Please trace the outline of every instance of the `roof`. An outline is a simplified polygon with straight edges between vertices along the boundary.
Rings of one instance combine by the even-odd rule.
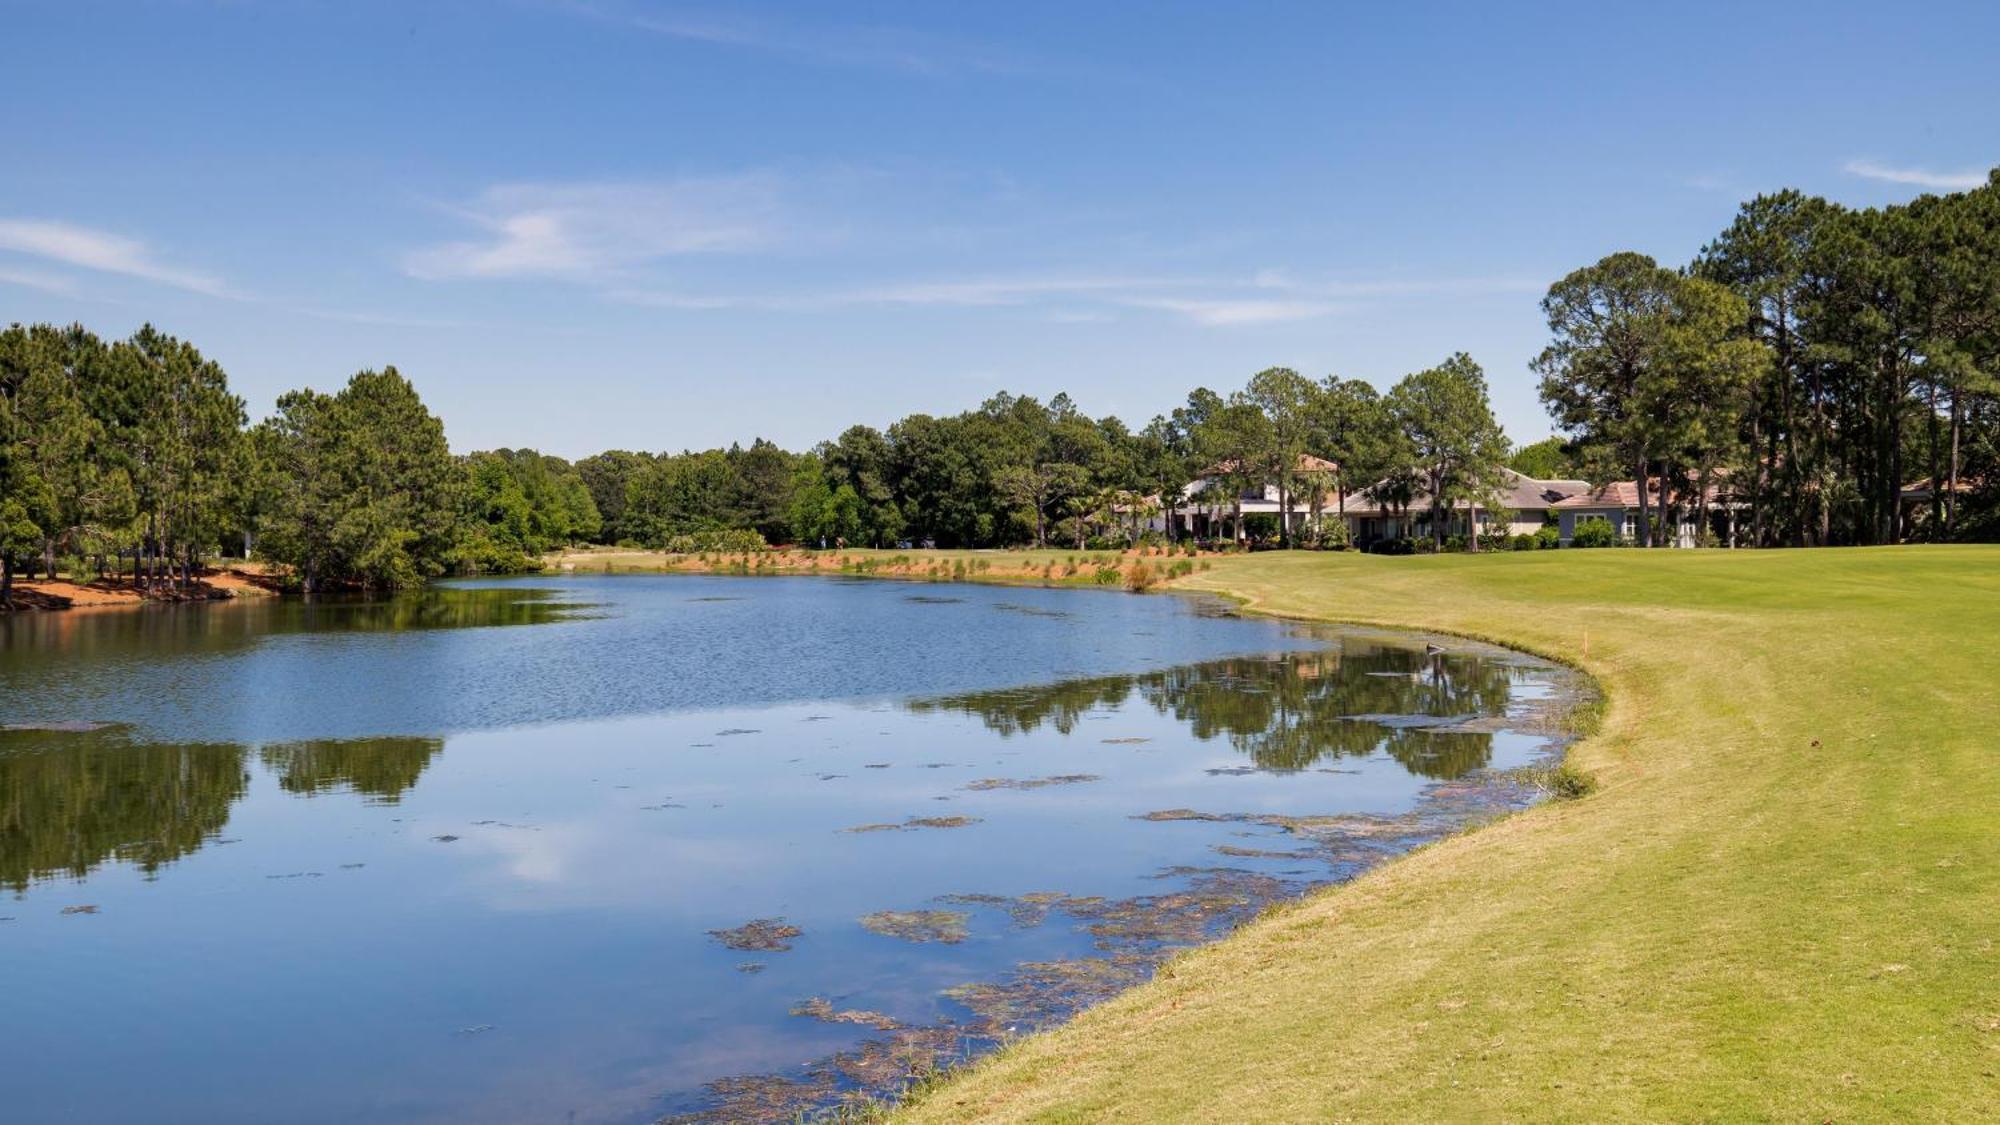
[[[1600,487],[1567,498],[1553,506],[1567,510],[1620,508],[1635,511],[1639,506],[1639,494],[1636,482],[1627,480],[1610,482]],[[1707,488],[1707,499],[1712,504],[1725,504],[1729,498],[1722,486],[1723,482],[1719,480]],[[1657,477],[1648,481],[1648,494],[1649,506],[1660,505],[1661,483]],[[1693,489],[1684,490],[1676,488],[1675,492],[1683,502],[1692,498]]]
[[[1294,469],[1296,473],[1338,473],[1339,465],[1335,462],[1311,455],[1302,453],[1298,456]],[[1236,472],[1240,463],[1237,459],[1225,459],[1207,468],[1198,475],[1202,478],[1208,478],[1232,474]]]
[[[1555,506],[1566,499],[1589,490],[1589,484],[1583,480],[1534,478],[1505,467],[1499,467],[1499,507],[1514,511],[1545,509]],[[1391,482],[1384,480],[1356,494],[1359,504],[1351,503],[1346,507],[1349,514],[1382,509],[1375,494]],[[1428,509],[1430,496],[1419,478],[1411,489],[1408,508],[1413,511]],[[1473,506],[1469,501],[1459,500],[1452,505],[1455,510],[1463,510]]]
[[[1616,481],[1563,499],[1553,506],[1561,509],[1602,508],[1635,509],[1639,506],[1637,484],[1633,481]],[[1652,497],[1657,498],[1658,490],[1656,485],[1648,488]]]

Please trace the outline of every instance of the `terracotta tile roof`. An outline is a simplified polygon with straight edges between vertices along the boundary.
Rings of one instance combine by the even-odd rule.
[[[1595,508],[1611,508],[1630,509],[1638,507],[1638,489],[1635,481],[1617,481],[1567,497],[1553,506],[1560,509]],[[1658,489],[1656,485],[1648,490],[1652,499],[1657,499]]]

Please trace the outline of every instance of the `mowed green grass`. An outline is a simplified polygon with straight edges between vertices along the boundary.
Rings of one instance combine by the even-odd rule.
[[[1571,753],[1602,785],[1586,799],[1539,807],[1408,856],[1176,960],[1154,981],[1048,1034],[1026,1039],[936,1089],[903,1112],[910,1121],[2000,1120],[2000,547],[1941,547],[1773,552],[1577,551],[1404,559],[1279,553],[1224,560],[1185,582],[1281,615],[1441,629],[1500,640],[1582,664],[1609,694],[1603,730]]]

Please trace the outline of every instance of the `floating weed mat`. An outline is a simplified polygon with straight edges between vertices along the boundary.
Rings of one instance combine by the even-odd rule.
[[[752,920],[737,928],[709,930],[709,935],[731,950],[750,952],[779,952],[791,950],[791,941],[803,935],[803,929],[786,922],[783,918],[763,918]]]
[[[814,1062],[796,1076],[770,1075],[729,1077],[705,1085],[700,1105],[692,1111],[663,1118],[661,1125],[755,1125],[776,1121],[839,1121],[877,1110],[911,1084],[967,1059],[965,1029],[953,1024],[934,1027],[902,1027]]]
[[[877,1031],[855,1047],[819,1059],[791,1075],[742,1076],[709,1083],[696,1110],[671,1122],[735,1122],[870,1120],[909,1087],[1010,1038],[1060,1024],[1082,1010],[1147,980],[1176,951],[1221,936],[1278,903],[1292,900],[1315,887],[1346,880],[1390,857],[1545,799],[1543,776],[1560,758],[1566,735],[1577,734],[1594,714],[1595,697],[1580,676],[1544,699],[1529,701],[1511,715],[1507,730],[1542,723],[1553,739],[1538,761],[1509,772],[1483,769],[1426,786],[1413,810],[1401,816],[1298,816],[1175,808],[1143,813],[1139,821],[1248,825],[1247,837],[1270,835],[1295,846],[1283,849],[1218,843],[1211,850],[1231,858],[1313,864],[1277,875],[1235,867],[1168,867],[1153,877],[1180,885],[1154,894],[1118,899],[1042,890],[1018,895],[966,893],[937,896],[934,903],[966,910],[882,911],[861,920],[870,930],[915,941],[953,942],[946,934],[969,934],[972,910],[1001,913],[1018,929],[1065,923],[1086,936],[1097,955],[1018,963],[995,980],[961,983],[942,994],[964,1009],[959,1018],[914,1027],[869,1009],[841,1009],[819,996],[794,1006],[793,1015]],[[981,779],[968,789],[1031,788],[1083,780],[1083,774],[1059,779]],[[848,831],[884,831],[968,823],[974,818],[914,818],[898,824],[868,825]]]
[[[976,780],[964,785],[963,789],[975,791],[1004,790],[1030,790],[1048,787],[1094,782],[1102,779],[1099,775],[1083,774],[1065,774],[1039,778],[1012,779],[1008,778],[986,778]]]
[[[846,833],[865,833],[930,829],[946,829],[966,827],[981,822],[981,818],[966,816],[947,816],[943,817],[911,817],[899,823],[876,823],[857,826],[841,830]]]
[[[896,1019],[880,1012],[854,1009],[836,1009],[829,999],[822,997],[812,997],[795,1005],[790,1012],[792,1016],[809,1018],[827,1023],[863,1025],[882,1031],[896,1030],[902,1026]]]
[[[915,943],[931,943],[957,944],[965,940],[969,933],[970,914],[962,911],[938,910],[920,910],[906,911],[884,910],[863,916],[859,921],[863,927],[874,933]]]
[[[1071,897],[1061,892],[1031,892],[1018,896],[1005,896],[990,894],[954,894],[937,897],[936,901],[956,905],[969,905],[990,907],[1008,912],[1016,926],[1030,927],[1042,924],[1055,906]]]

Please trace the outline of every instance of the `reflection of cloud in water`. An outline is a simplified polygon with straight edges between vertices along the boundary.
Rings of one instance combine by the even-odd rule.
[[[483,861],[483,870],[468,877],[484,889],[483,899],[491,908],[510,911],[534,911],[652,904],[675,893],[680,885],[712,885],[718,878],[749,876],[783,859],[779,849],[745,836],[639,833],[613,819],[633,815],[628,810],[608,808],[591,820],[545,822],[522,828],[466,827],[461,822],[429,821],[416,832],[451,831],[461,836],[456,848]]]

